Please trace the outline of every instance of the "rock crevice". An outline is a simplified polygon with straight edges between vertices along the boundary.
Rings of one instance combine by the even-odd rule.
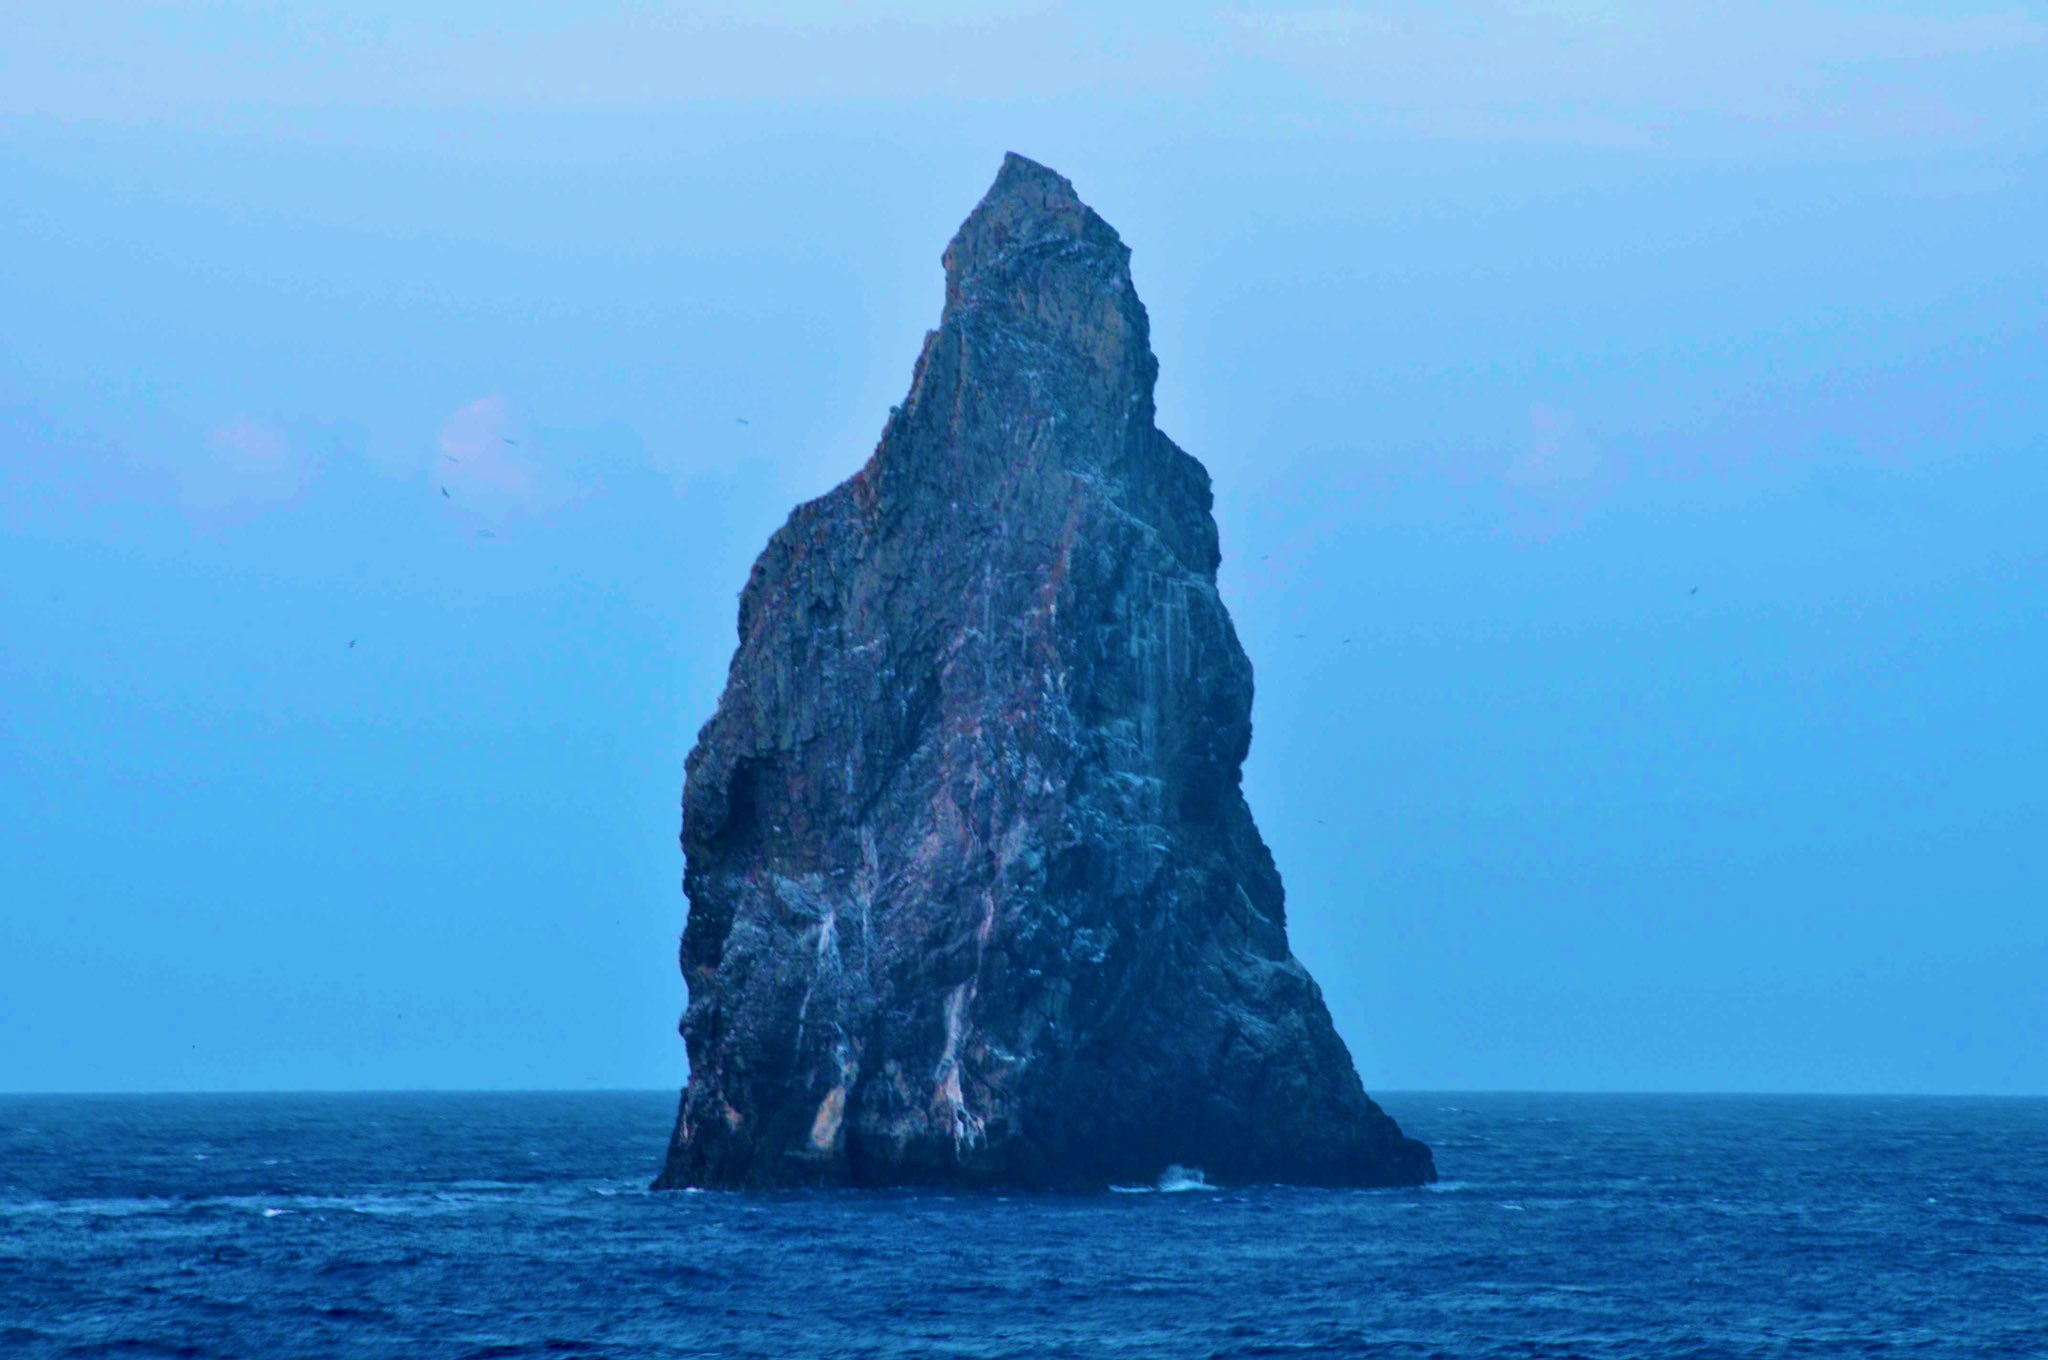
[[[1250,737],[1251,669],[1214,585],[1219,553],[1207,473],[1155,427],[1150,332],[1120,237],[1054,172],[1013,154],[945,252],[946,308],[870,461],[843,485],[794,511],[757,561],[740,599],[739,642],[723,698],[688,759],[682,824],[690,911],[682,945],[690,1076],[660,1186],[971,1184],[1083,1187],[1152,1178],[1168,1165],[1200,1166],[1213,1181],[1412,1185],[1434,1178],[1430,1157],[1367,1097],[1315,984],[1287,948],[1282,884],[1239,788]]]

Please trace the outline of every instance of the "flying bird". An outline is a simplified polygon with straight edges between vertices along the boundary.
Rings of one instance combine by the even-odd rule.
[[[357,643],[356,639],[351,638],[347,644],[348,649],[352,650],[356,648]]]
[[[444,458],[453,463],[460,463],[460,459],[454,455],[450,454],[444,453]]]
[[[444,485],[439,488],[444,498],[451,498],[447,489]]]
[[[496,536],[494,532],[488,529],[479,529],[477,532],[477,538],[494,539]]]
[[[736,423],[743,425],[749,425],[750,421],[745,418],[741,418],[735,417]]]
[[[1689,596],[1695,596],[1699,593],[1699,588],[1696,584],[1688,592]]]
[[[517,441],[509,438],[503,438],[504,443],[511,446],[517,446]]]

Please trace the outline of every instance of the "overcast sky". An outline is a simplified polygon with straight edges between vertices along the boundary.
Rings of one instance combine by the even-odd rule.
[[[864,5],[102,4],[16,0],[0,24],[0,1090],[677,1086],[681,1080],[677,805],[684,753],[718,697],[749,562],[788,510],[864,462],[942,300],[938,252],[1011,148],[1055,166],[1125,235],[1162,364],[1160,424],[1214,474],[1228,600],[1259,677],[1248,796],[1288,882],[1292,933],[1372,1088],[2048,1092],[2048,9],[2041,4],[1461,3],[1299,7]]]

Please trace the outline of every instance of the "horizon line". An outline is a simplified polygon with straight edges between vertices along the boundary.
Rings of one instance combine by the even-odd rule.
[[[650,1095],[679,1096],[684,1087],[340,1087],[105,1090],[0,1089],[0,1099],[194,1098],[199,1097],[429,1096],[539,1095],[554,1096]],[[2033,1100],[2048,1099],[2048,1092],[1814,1090],[1701,1088],[1537,1088],[1479,1087],[1439,1088],[1383,1087],[1380,1094],[1397,1097],[1506,1096],[1875,1099],[1918,1099]]]

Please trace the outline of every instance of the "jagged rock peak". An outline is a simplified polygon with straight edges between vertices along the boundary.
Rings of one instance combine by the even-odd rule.
[[[972,294],[985,279],[1001,277],[1015,268],[1020,256],[1030,254],[1071,258],[1085,254],[1098,270],[1127,279],[1129,252],[1114,229],[1079,198],[1069,180],[1027,157],[1008,152],[993,184],[960,228],[942,256],[947,278],[949,306]]]
[[[682,833],[689,912],[681,948],[690,1074],[660,1185],[935,1184],[1089,1187],[1152,1178],[1171,1165],[1202,1168],[1217,1183],[1415,1184],[1434,1177],[1430,1156],[1368,1098],[1312,978],[1287,948],[1284,888],[1240,789],[1251,733],[1252,672],[1216,588],[1217,538],[1207,473],[1154,425],[1148,325],[1119,236],[1054,172],[1013,154],[946,251],[947,305],[867,466],[825,496],[797,508],[758,558],[741,600],[740,637],[723,697],[687,760]]]

